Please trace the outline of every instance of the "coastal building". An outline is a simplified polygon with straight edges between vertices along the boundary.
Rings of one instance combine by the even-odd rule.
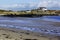
[[[28,13],[32,11],[30,10],[25,11]]]
[[[40,7],[36,10],[43,10],[44,11],[49,10],[45,7]]]
[[[39,7],[38,10],[47,10],[47,8],[45,7]]]

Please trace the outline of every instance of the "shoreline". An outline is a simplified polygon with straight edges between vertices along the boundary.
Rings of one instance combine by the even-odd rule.
[[[34,27],[33,26],[30,27],[27,25],[28,27],[24,27],[22,26],[22,27],[16,26],[14,27],[13,25],[8,25],[9,27],[6,27],[7,28],[19,29],[20,30],[21,29],[22,30],[30,31],[30,32],[37,32],[38,33],[40,32],[41,33],[42,32],[44,34],[44,33],[50,35],[50,33],[53,33],[51,35],[55,35],[55,36],[57,35],[57,36],[60,36],[60,32],[59,32],[60,27],[57,26],[60,26],[59,24],[60,24],[60,22],[51,22],[51,21],[41,21],[41,23],[48,23],[47,25],[54,25],[53,27],[50,26],[50,27],[47,28],[46,26],[45,27],[42,25],[42,27],[40,26],[40,27],[38,26],[38,28],[36,28],[37,26]],[[4,25],[7,26],[7,25]],[[13,26],[13,27],[10,26]],[[58,24],[56,25],[56,24]],[[40,30],[40,29],[42,29]],[[34,30],[36,30],[34,31]],[[45,31],[47,31],[45,32]],[[1,26],[1,25],[0,25]],[[40,32],[41,31],[41,32]],[[50,31],[51,31],[51,32]],[[50,32],[50,33],[49,32]]]
[[[30,40],[37,39],[37,40],[45,40],[46,39],[46,40],[52,39],[52,40],[60,39],[59,37],[60,37],[60,31],[59,30],[60,30],[60,22],[44,21],[44,20],[39,20],[39,19],[35,20],[35,19],[32,20],[28,18],[23,18],[21,19],[21,18],[18,20],[18,22],[15,24],[15,21],[17,21],[17,20],[10,20],[10,19],[6,21],[6,19],[5,20],[3,19],[3,20],[0,20],[1,23],[0,23],[0,26],[1,26],[0,29],[2,29],[0,31],[2,30],[2,32],[0,32],[1,33],[3,34],[3,33],[7,33],[7,34],[12,35],[11,37],[13,37],[14,39],[15,40],[16,36],[18,37],[18,40],[20,40],[20,37],[22,38],[21,40],[27,40],[30,39]],[[17,35],[24,35],[22,37]],[[21,28],[24,28],[24,30],[21,30]],[[31,28],[33,31],[30,31]],[[10,38],[10,35],[7,39],[8,40],[8,38]],[[17,23],[19,23],[19,27]],[[37,23],[38,25],[34,24]],[[25,22],[25,24],[23,24]],[[30,23],[32,23],[31,25]],[[14,26],[13,24],[15,24]],[[38,33],[37,31],[39,31]],[[21,20],[19,21],[19,20]],[[8,24],[10,24],[8,25]],[[28,29],[26,30],[26,29]],[[34,31],[36,31],[34,32]],[[2,32],[4,32],[2,33]],[[41,33],[41,32],[43,32]],[[10,33],[12,33],[10,34]],[[5,38],[3,37],[3,38]],[[4,24],[4,25],[3,25]],[[16,24],[17,24],[17,25]],[[33,24],[33,25],[32,24]],[[1,25],[2,25],[2,26]],[[16,25],[16,26],[15,25]],[[5,27],[6,26],[6,27]],[[20,29],[19,28],[20,28]],[[34,29],[34,30],[33,29]],[[40,32],[41,31],[41,32]],[[5,35],[5,34],[4,34]],[[12,34],[13,34],[13,35]],[[14,36],[15,36],[15,37]],[[12,40],[12,39],[11,39]]]
[[[15,29],[11,28],[13,29],[7,28],[0,28],[0,36],[1,34],[0,39],[4,40],[2,39],[7,40],[17,40],[15,39],[20,40],[26,40],[30,39],[31,40],[36,40],[34,39],[39,40],[51,40],[49,39],[55,40],[59,40],[60,38],[59,39],[60,36],[49,35],[45,35],[43,34],[37,33],[26,31]]]

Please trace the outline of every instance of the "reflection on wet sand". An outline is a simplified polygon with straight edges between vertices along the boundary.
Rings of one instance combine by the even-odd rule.
[[[35,38],[34,36],[32,36],[33,35],[35,34],[35,36],[38,36],[39,37],[38,39],[41,40],[41,39],[39,39],[41,35],[41,37],[44,37],[44,36],[46,37],[49,36],[46,40],[49,40],[50,36],[53,36],[52,39],[55,38],[56,36],[60,36],[60,25],[59,24],[60,24],[60,22],[52,22],[52,21],[47,21],[47,20],[44,20],[40,18],[21,18],[20,16],[19,18],[9,18],[9,17],[6,17],[6,18],[3,17],[2,18],[0,17],[0,27],[2,27],[2,28],[15,29],[16,30],[18,29],[20,31],[20,30],[23,30],[24,32],[18,32],[18,31],[9,30],[15,33],[21,33],[21,34],[25,34],[26,35],[26,34],[30,36],[32,36],[32,39],[29,38],[28,36],[28,39],[26,38],[24,40],[37,40],[37,37]],[[5,38],[10,38],[6,36]],[[2,35],[6,35],[6,34],[2,34]],[[15,40],[17,40],[16,38]],[[25,31],[27,31],[25,32]],[[57,24],[57,25],[56,24]],[[16,35],[17,35],[17,34]],[[9,36],[9,35],[8,35]],[[33,37],[34,37],[34,38]],[[22,38],[21,38],[22,39]]]

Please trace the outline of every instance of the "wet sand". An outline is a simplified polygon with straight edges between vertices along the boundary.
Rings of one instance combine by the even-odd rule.
[[[40,20],[40,18],[36,19],[38,18],[20,18],[22,19],[18,18],[20,19],[12,18],[6,18],[8,19],[4,18],[6,19],[2,18],[4,19],[0,19],[0,38],[4,40],[4,39],[9,40],[59,40],[60,34],[60,22],[55,22],[43,20]],[[7,38],[7,36],[8,36],[8,37]]]
[[[59,26],[60,22],[54,22],[41,20],[21,20],[23,21],[19,20],[20,21],[16,20],[13,20],[9,21],[11,20],[4,21],[6,20],[1,21],[0,19],[0,26],[2,27],[11,28],[15,28],[23,30],[28,30],[29,31],[41,33],[54,35],[59,36],[60,36],[60,24]]]
[[[45,36],[42,34],[37,33],[28,31],[20,30],[16,29],[4,28],[0,28],[0,40],[59,40],[59,38],[55,36],[51,35],[47,35]]]
[[[51,36],[49,32],[47,35],[46,33],[41,33],[41,32],[33,32],[33,31],[29,31],[29,30],[21,30],[21,29],[16,29],[16,28],[0,27],[0,38],[1,40],[59,40],[60,36],[56,35],[56,34],[52,34]],[[48,25],[54,25],[55,27],[53,27],[53,30],[56,27],[56,28],[59,28],[59,27],[57,27],[57,26],[60,26],[59,24],[60,24],[60,22],[41,21],[39,23],[44,23],[44,24],[46,23],[46,24],[48,24]],[[38,28],[42,28],[42,29],[45,29],[46,32],[47,29],[46,29],[46,26],[43,27],[41,26],[40,27],[38,26]],[[50,27],[49,30],[51,30]],[[34,27],[34,26],[31,26]],[[35,26],[37,28],[36,26]],[[33,22],[34,22],[34,21]],[[36,21],[35,22],[36,22]],[[57,25],[56,24],[57,24]],[[56,25],[56,26],[55,25]],[[50,26],[51,27],[51,26]],[[43,31],[44,32],[44,31]]]
[[[10,29],[4,28],[0,28],[0,39],[3,40],[40,40],[40,37],[41,39],[42,40],[42,37],[41,37],[38,35],[37,37],[36,33],[24,31],[22,30],[11,29],[9,28]],[[46,39],[48,40],[48,38],[46,37],[44,37],[43,36],[43,40]]]

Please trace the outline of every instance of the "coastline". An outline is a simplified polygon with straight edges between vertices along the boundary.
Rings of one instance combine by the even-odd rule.
[[[33,40],[33,39],[44,40],[46,39],[46,40],[49,40],[52,39],[53,40],[59,39],[60,36],[60,31],[59,30],[60,30],[60,22],[52,22],[52,21],[39,20],[39,19],[35,20],[34,17],[32,21],[31,18],[22,18],[22,19],[20,18],[18,21],[17,20],[11,20],[10,19],[6,21],[6,19],[5,20],[4,19],[3,20],[0,20],[0,22],[1,22],[0,25],[1,26],[1,23],[6,24],[5,26],[7,25],[7,27],[4,27],[4,25],[2,25],[2,27],[0,27],[1,30],[4,30],[0,33],[4,32],[7,33],[7,30],[9,34],[11,32],[11,34],[10,35],[12,35],[11,37],[13,37],[14,39],[13,40],[15,40],[16,37],[15,35],[17,35],[17,36],[21,34],[21,35],[23,35],[21,40],[23,40],[23,39],[26,40],[26,39],[28,40],[29,39]],[[11,24],[14,24],[16,25],[14,22],[16,22],[16,21],[19,22],[19,24],[20,26],[15,26]],[[30,31],[30,27],[31,29],[36,28],[33,31]],[[21,27],[23,28],[24,27],[25,28],[24,30],[21,30]],[[18,37],[18,40],[20,39],[21,36]],[[35,24],[35,23],[38,23],[38,25]],[[14,35],[12,35],[12,32]],[[14,33],[17,33],[17,34],[14,34]],[[25,24],[23,24],[25,22]],[[31,22],[32,24],[30,24]],[[10,24],[9,26],[8,24]],[[13,26],[12,28],[11,26]],[[27,28],[27,30],[25,30]],[[14,38],[13,36],[15,36]],[[34,24],[34,25],[31,25]],[[24,19],[22,20],[22,19]],[[19,21],[19,20],[21,20]],[[22,26],[20,27],[20,26]],[[40,29],[42,29],[40,30]],[[41,33],[41,32],[43,32]],[[30,38],[30,37],[32,37]],[[19,29],[20,28],[20,29]],[[37,32],[38,31],[38,32]],[[41,31],[41,32],[40,31]],[[7,39],[8,40],[8,39]],[[11,40],[12,40],[12,39]]]
[[[37,35],[39,33],[35,33],[27,31],[20,30],[16,29],[18,30],[14,29],[12,29],[8,28],[10,29],[4,28],[0,28],[0,36],[1,34],[0,39],[5,40],[29,40],[27,39],[32,40],[51,40],[49,39],[54,40],[59,40],[58,36],[49,35],[45,36],[47,35],[44,36],[43,34]]]

